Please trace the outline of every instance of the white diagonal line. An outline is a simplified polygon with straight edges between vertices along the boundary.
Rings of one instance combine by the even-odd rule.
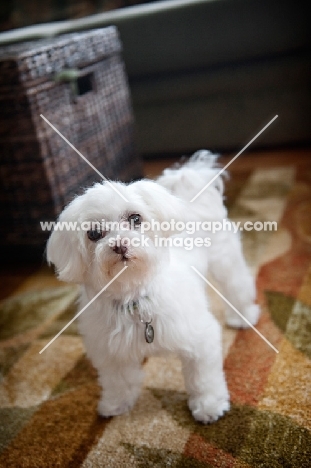
[[[85,161],[96,173],[100,175],[100,177],[108,183],[111,187],[124,201],[128,202],[128,201],[110,181],[99,171],[97,169],[92,163],[90,163],[86,157],[74,147],[74,145],[67,140],[57,128],[50,123],[48,119],[46,119],[41,113],[40,116],[67,144]]]
[[[208,284],[227,304],[251,327],[276,353],[279,353],[279,351],[260,333],[243,315],[225,298],[203,275],[193,266],[190,267],[206,282],[204,283]]]
[[[124,266],[122,270],[108,283],[103,287],[101,291],[94,296],[92,300],[77,313],[67,324],[61,331],[57,333],[54,337],[39,353],[40,354],[58,338],[76,319],[77,318],[97,299],[98,295],[99,296],[119,277],[128,266]]]
[[[231,161],[223,168],[198,192],[196,196],[192,198],[190,202],[192,202],[197,198],[198,198],[200,194],[208,188],[230,165],[240,156],[247,147],[251,145],[251,143],[257,139],[259,135],[263,133],[278,117],[278,115],[277,115],[272,119],[270,120],[268,124],[266,124],[264,128],[251,139],[240,151],[237,155],[233,157]]]

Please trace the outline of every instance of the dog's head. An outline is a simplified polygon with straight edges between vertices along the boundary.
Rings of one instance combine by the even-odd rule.
[[[151,181],[143,180],[127,185],[117,182],[105,182],[101,184],[96,184],[90,188],[82,195],[75,198],[62,212],[47,245],[47,261],[55,265],[59,279],[70,282],[90,284],[95,288],[99,290],[115,277],[125,265],[128,267],[116,281],[116,286],[120,289],[123,285],[125,289],[138,286],[148,282],[152,276],[166,258],[167,250],[157,246],[157,238],[172,235],[172,230],[160,231],[164,221],[168,227],[172,219],[176,220],[182,219],[185,211],[184,202],[170,193],[166,189]]]

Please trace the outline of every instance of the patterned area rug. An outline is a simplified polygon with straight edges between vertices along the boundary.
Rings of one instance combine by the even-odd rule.
[[[258,298],[263,310],[257,329],[278,349],[278,354],[252,330],[235,331],[224,326],[223,332],[225,369],[231,396],[232,410],[215,424],[204,426],[194,421],[187,407],[180,363],[175,357],[150,359],[144,364],[146,377],[141,397],[133,410],[129,414],[105,420],[97,416],[96,407],[99,394],[95,372],[85,356],[82,342],[77,333],[75,321],[43,354],[38,353],[76,312],[77,287],[56,283],[45,267],[32,275],[24,292],[16,293],[1,303],[0,322],[0,467],[49,467],[160,467],[187,468],[229,467],[308,468],[311,464],[311,170],[298,171],[291,166],[237,173],[228,186],[227,201],[232,218],[236,220],[278,221],[277,232],[257,231],[243,232],[245,254],[257,278]],[[213,308],[220,321],[223,315],[223,306],[216,294],[209,291]]]

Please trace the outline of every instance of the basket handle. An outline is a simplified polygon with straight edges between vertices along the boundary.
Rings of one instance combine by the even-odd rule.
[[[94,90],[94,80],[92,72],[86,72],[82,70],[74,69],[65,69],[58,73],[54,77],[54,82],[66,82],[70,84],[73,95],[75,100],[79,96],[85,94]]]

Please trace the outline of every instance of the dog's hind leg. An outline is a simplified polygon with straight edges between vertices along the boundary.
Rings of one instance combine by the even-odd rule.
[[[212,239],[212,244],[210,249],[209,270],[212,275],[220,286],[220,291],[226,299],[225,306],[226,321],[229,326],[240,328],[246,328],[257,323],[260,313],[260,307],[255,303],[256,295],[256,288],[255,281],[247,265],[243,254],[241,242],[239,236],[230,231],[223,231],[215,234]],[[234,306],[243,317],[240,316],[228,303],[228,302]]]

